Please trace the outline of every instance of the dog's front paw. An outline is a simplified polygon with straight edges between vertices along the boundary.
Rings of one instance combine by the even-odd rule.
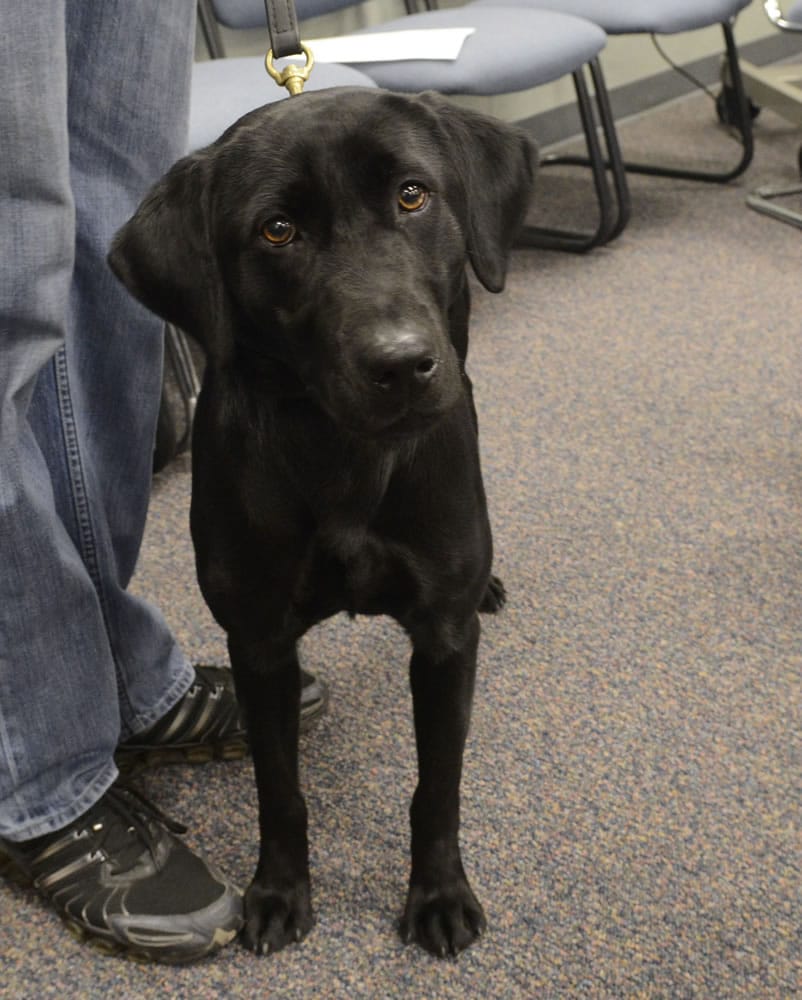
[[[467,882],[462,881],[427,892],[420,886],[411,885],[400,927],[401,936],[404,943],[416,942],[428,951],[439,957],[458,954],[476,940],[486,929],[486,920],[481,906]]]
[[[287,889],[277,889],[261,886],[255,882],[247,890],[244,901],[244,923],[240,936],[243,945],[258,954],[265,955],[279,950],[292,943],[300,941],[312,928],[314,921],[308,881],[303,881]]]

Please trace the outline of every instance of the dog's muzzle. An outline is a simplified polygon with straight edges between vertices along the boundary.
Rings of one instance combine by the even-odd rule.
[[[338,373],[333,370],[323,383],[321,397],[327,409],[341,424],[370,435],[408,435],[418,433],[449,410],[459,398],[462,384],[458,360],[450,343],[429,329],[412,326],[400,327],[387,324],[358,336],[352,336],[345,363]]]
[[[395,401],[399,404],[413,401],[427,390],[435,381],[441,366],[441,360],[431,340],[427,335],[414,330],[396,331],[386,333],[378,332],[363,349],[358,363],[361,374],[370,387],[381,395],[386,406]]]

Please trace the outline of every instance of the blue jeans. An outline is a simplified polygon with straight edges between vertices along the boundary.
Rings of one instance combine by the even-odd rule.
[[[184,150],[194,29],[195,0],[0,0],[0,231],[3,249],[0,255],[0,838],[26,839],[61,828],[91,807],[117,777],[113,754],[119,741],[149,726],[165,714],[190,686],[194,674],[158,611],[126,591],[135,566],[145,522],[163,353],[163,324],[133,301],[111,274],[104,260],[113,233],[132,213],[145,191]]]

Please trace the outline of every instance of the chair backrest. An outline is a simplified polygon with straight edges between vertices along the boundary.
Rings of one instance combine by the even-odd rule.
[[[589,20],[601,26],[609,34],[657,33],[666,34],[699,29],[729,20],[750,4],[753,0],[536,0],[534,6],[545,7]]]

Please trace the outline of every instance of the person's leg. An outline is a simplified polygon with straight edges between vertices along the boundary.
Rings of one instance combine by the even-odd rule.
[[[150,481],[151,450],[161,374],[161,324],[139,307],[113,279],[104,261],[111,235],[131,213],[146,189],[183,151],[192,42],[193,0],[89,3],[54,0],[27,8],[2,0],[3,38],[0,42],[0,128],[5,140],[0,164],[0,224],[13,250],[0,264],[0,694],[0,836],[19,841],[63,827],[98,799],[117,776],[112,755],[120,739],[159,720],[190,685],[194,676],[157,611],[126,593],[141,539]]]
[[[70,179],[67,121],[67,68],[63,0],[24,6],[5,0],[0,6],[4,28],[0,42],[0,129],[5,150],[0,160],[0,229],[6,236],[7,251],[0,260],[0,835],[21,839],[56,829],[86,810],[114,780],[113,751],[119,732],[118,701],[111,654],[96,592],[61,520],[56,515],[49,472],[27,418],[37,373],[62,345],[74,264],[75,218]]]
[[[228,671],[208,668],[194,672],[187,666],[159,612],[127,591],[140,547],[150,489],[152,454],[162,381],[163,323],[139,305],[113,276],[105,261],[115,231],[132,215],[145,192],[186,150],[195,0],[106,0],[102,3],[68,0],[67,40],[70,69],[69,104],[71,177],[77,216],[77,252],[66,350],[42,377],[34,400],[33,419],[56,412],[52,400],[59,399],[58,421],[64,432],[63,441],[46,428],[39,436],[57,486],[59,508],[99,594],[117,672],[123,751],[146,746],[146,760],[171,752],[175,743],[193,747],[193,760],[208,754],[237,755],[245,745]],[[307,674],[302,705],[302,723],[315,720],[326,707],[326,686]],[[82,460],[79,468],[71,458],[71,435]],[[45,443],[59,440],[55,452]]]
[[[50,469],[58,508],[96,588],[114,660],[119,694],[122,740],[152,725],[165,714],[190,685],[194,676],[159,612],[127,591],[140,548],[150,490],[153,445],[162,381],[163,323],[133,300],[113,276],[105,261],[113,235],[132,213],[147,190],[185,150],[195,7],[193,0],[106,0],[102,3],[68,0],[66,25],[69,74],[69,122],[71,179],[76,208],[76,255],[65,348],[40,377],[30,416]]]
[[[242,922],[239,892],[175,836],[175,827],[139,795],[116,783],[115,751],[123,733],[161,717],[195,679],[158,612],[125,594],[139,548],[147,503],[155,405],[160,393],[161,328],[107,278],[104,247],[146,189],[182,150],[194,0],[45,0],[28,8],[0,0],[0,126],[5,152],[0,159],[0,228],[12,236],[11,251],[0,263],[0,852],[14,861],[79,935],[148,958],[177,962],[203,957],[231,940]],[[160,100],[171,109],[154,114]]]

